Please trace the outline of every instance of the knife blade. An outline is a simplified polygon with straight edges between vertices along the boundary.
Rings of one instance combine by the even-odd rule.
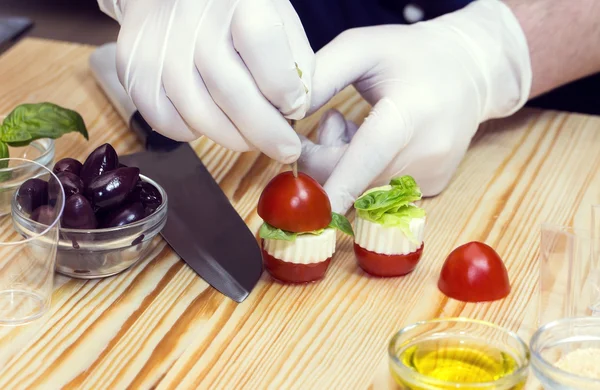
[[[237,302],[245,300],[260,279],[263,270],[262,261],[262,252],[253,234],[195,152],[188,144],[172,140],[154,131],[142,117],[118,80],[116,65],[116,46],[114,42],[98,47],[90,57],[90,67],[97,82],[121,116],[144,144],[146,151],[120,157],[120,161],[127,165],[137,166],[145,174],[161,185],[168,194],[168,218],[161,234],[174,251],[202,278],[217,290]]]

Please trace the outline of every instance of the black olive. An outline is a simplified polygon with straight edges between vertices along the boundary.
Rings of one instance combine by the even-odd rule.
[[[17,202],[25,212],[30,213],[39,207],[48,203],[48,184],[46,181],[36,178],[26,180],[19,188],[16,197]]]
[[[75,194],[66,201],[64,208],[62,220],[62,226],[66,228],[77,229],[95,229],[97,226],[97,220],[91,205],[87,199],[82,194]]]
[[[94,150],[86,159],[81,169],[80,176],[87,187],[94,179],[104,174],[117,168],[119,163],[117,153],[111,145],[107,143],[102,145]]]
[[[142,219],[145,217],[144,207],[141,202],[135,202],[131,203],[127,203],[117,209],[113,210],[104,217],[100,227],[107,228],[121,226],[129,224]]]
[[[119,206],[122,202],[126,200],[134,188],[139,177],[139,169],[134,167],[128,167],[126,168],[119,168],[99,176],[91,182],[84,192],[86,196],[97,210],[113,208]]]
[[[53,171],[56,175],[61,172],[69,172],[79,176],[81,171],[82,165],[78,160],[71,158],[63,158],[54,165]]]
[[[135,188],[132,192],[129,198],[133,201],[140,201],[144,205],[145,211],[145,217],[151,214],[162,204],[162,197],[160,193],[156,187],[151,184],[147,182],[138,182]]]
[[[42,205],[33,211],[31,215],[31,219],[42,224],[46,225],[50,225],[55,221],[56,215],[55,209],[51,206],[47,205]]]
[[[67,171],[63,171],[56,175],[63,187],[65,195],[65,199],[67,199],[71,196],[76,194],[83,193],[84,187],[83,182],[81,178],[72,173]],[[54,199],[56,199],[59,192],[59,187],[55,179],[51,178],[49,182],[50,202],[52,204]]]

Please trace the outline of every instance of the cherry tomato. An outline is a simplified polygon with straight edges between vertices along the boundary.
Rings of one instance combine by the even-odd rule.
[[[331,261],[331,257],[319,263],[300,264],[282,261],[272,256],[263,249],[263,263],[265,268],[273,278],[285,283],[305,283],[317,281],[323,278]]]
[[[489,246],[480,242],[469,242],[453,250],[449,255],[443,265],[437,287],[446,295],[451,298],[467,302],[480,302],[497,300],[506,297],[511,291],[507,270],[499,255]]]
[[[257,210],[260,217],[267,223],[277,228],[296,233],[313,231],[326,228],[331,221],[331,205],[327,194],[318,182],[304,173],[298,173],[298,177],[294,177],[292,171],[286,171],[274,177],[264,189],[260,197]]]
[[[354,250],[359,266],[366,272],[374,276],[387,277],[400,276],[405,275],[413,271],[416,267],[421,257],[423,249],[423,244],[415,251],[409,254],[389,255],[373,252],[366,249],[355,243]]]

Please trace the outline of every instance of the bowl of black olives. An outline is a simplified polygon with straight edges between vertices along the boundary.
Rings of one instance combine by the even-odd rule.
[[[56,162],[52,170],[60,183],[53,177],[47,183],[37,178],[25,181],[16,192],[12,204],[13,220],[16,228],[29,229],[31,224],[44,223],[49,215],[55,215],[53,200],[36,194],[46,188],[46,193],[54,193],[51,188],[62,186],[65,194],[65,203],[60,222],[60,235],[57,254],[56,271],[67,276],[88,279],[112,276],[125,270],[147,255],[151,248],[151,243],[165,225],[167,217],[167,194],[160,185],[140,172],[139,168],[126,166],[120,163],[116,152],[110,144],[104,144],[94,150],[83,163],[73,158],[65,158]]]

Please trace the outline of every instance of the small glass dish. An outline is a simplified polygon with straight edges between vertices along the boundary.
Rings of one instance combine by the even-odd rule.
[[[532,337],[530,344],[532,359],[532,370],[545,389],[550,390],[595,390],[600,389],[600,317],[571,317],[557,320],[544,325],[537,330]],[[574,372],[577,367],[581,369],[591,368],[595,371],[596,379]],[[591,353],[595,349],[595,354]]]
[[[388,349],[390,373],[401,389],[475,389],[498,390],[520,389],[526,383],[530,359],[528,347],[517,334],[488,322],[461,318],[449,318],[418,322],[403,328],[391,338]]]
[[[26,180],[37,175],[45,174],[43,166],[51,170],[54,161],[55,153],[55,142],[51,139],[38,139],[23,147],[8,147],[9,151],[9,155],[8,166],[0,170],[0,216],[8,215],[11,211],[11,202],[16,189]],[[34,161],[37,165],[27,164],[21,163],[27,160]],[[2,118],[0,115],[0,122]]]
[[[139,175],[142,180],[151,184],[157,188],[163,199],[162,203],[154,213],[143,219],[127,225],[111,228],[88,230],[82,230],[61,228],[56,261],[56,272],[70,277],[82,279],[93,279],[113,276],[127,269],[147,255],[152,241],[165,225],[167,217],[168,201],[166,192],[159,184],[143,175]],[[23,212],[14,199],[12,205],[14,225],[18,231],[28,231],[34,222]]]

